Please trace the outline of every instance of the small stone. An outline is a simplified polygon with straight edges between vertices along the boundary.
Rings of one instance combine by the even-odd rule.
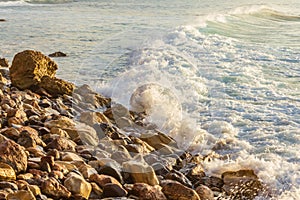
[[[25,151],[24,147],[21,146],[13,141],[9,139],[1,142],[0,143],[0,161],[9,164],[14,169],[16,173],[23,172],[21,171],[26,171],[27,167],[27,155]]]
[[[200,198],[196,191],[192,189],[187,187],[176,181],[170,180],[164,180],[161,182],[162,190],[162,191],[168,199],[174,200],[178,199],[183,200],[200,200]]]
[[[42,195],[41,194],[41,192],[40,188],[36,185],[28,185],[29,190],[31,191],[34,196]]]
[[[201,200],[214,200],[214,194],[212,190],[206,186],[204,185],[199,185],[195,190],[199,196]]]
[[[120,184],[108,183],[104,185],[103,191],[102,198],[111,197],[123,197],[127,196],[127,192]]]
[[[6,200],[36,200],[36,199],[32,192],[27,190],[19,190],[19,191],[12,193],[8,194],[6,198],[8,199]]]
[[[42,182],[41,187],[42,193],[43,193],[52,197],[56,199],[64,198],[66,199],[70,197],[71,196],[71,192],[69,191],[61,184],[55,179],[51,177],[52,178],[47,179],[43,181]]]
[[[131,188],[131,192],[135,197],[136,195],[139,199],[148,200],[167,200],[167,199],[161,190],[161,188],[156,186],[151,186],[147,184],[143,183],[135,183],[133,186],[132,190]]]
[[[71,192],[73,193],[71,194],[76,194],[86,199],[88,199],[90,194],[92,190],[92,188],[91,184],[86,181],[85,181],[83,177],[75,173],[70,172],[64,182],[64,186]]]
[[[0,189],[4,189],[9,188],[13,190],[14,191],[18,190],[18,186],[14,183],[5,181],[1,181],[0,184]]]
[[[108,123],[109,125],[110,121],[104,114],[103,114],[99,112],[91,112],[87,111],[82,113],[81,112],[80,118],[80,122],[82,122],[90,126],[92,126],[97,123]]]
[[[186,186],[191,188],[192,187],[192,183],[190,181],[185,175],[180,172],[175,170],[171,170],[166,176],[165,178],[168,179],[172,180],[177,181],[182,184]]]
[[[33,174],[29,173],[24,173],[26,174],[19,174],[17,177],[18,180],[28,180],[33,178],[34,177]]]
[[[89,179],[91,175],[96,174],[98,173],[96,169],[95,169],[89,165],[83,165],[79,167],[79,170],[85,179]]]
[[[52,141],[53,142],[48,143],[46,147],[45,148],[46,150],[51,149],[56,149],[60,151],[70,151],[75,152],[75,149],[76,143],[71,140],[68,139],[63,137],[58,137],[56,138]]]
[[[103,174],[111,176],[115,178],[121,183],[125,182],[123,180],[123,176],[122,178],[121,172],[118,166],[117,166],[112,163],[108,163],[108,164],[103,166],[98,170],[99,174]]]
[[[103,188],[105,185],[109,183],[118,184],[121,186],[121,184],[114,178],[110,176],[101,174],[100,175],[98,174],[92,174],[90,177],[90,181],[92,181],[96,183],[101,187]]]
[[[60,155],[62,161],[83,161],[83,158],[76,154],[77,153],[67,152],[61,152]]]
[[[103,191],[96,183],[92,182],[91,181],[92,191],[90,195],[90,199],[97,199],[102,196],[103,192]]]
[[[123,170],[128,173],[129,173],[135,183],[140,183],[138,182],[146,183],[153,186],[159,184],[157,177],[152,167],[150,166],[142,160],[136,160],[138,159],[129,161],[123,163]]]

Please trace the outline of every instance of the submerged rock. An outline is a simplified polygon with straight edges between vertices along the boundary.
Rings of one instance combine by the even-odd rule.
[[[9,65],[8,60],[4,58],[0,58],[0,67],[9,67]],[[1,20],[1,19],[0,18],[0,20]]]
[[[223,189],[226,193],[228,195],[235,198],[244,199],[248,199],[250,200],[255,199],[256,196],[260,195],[266,191],[262,183],[254,172],[253,170],[244,169],[246,170],[232,171],[228,171],[223,173],[222,175],[223,183],[224,181]]]
[[[68,55],[62,52],[58,51],[59,52],[55,52],[48,55],[50,57],[65,57]]]

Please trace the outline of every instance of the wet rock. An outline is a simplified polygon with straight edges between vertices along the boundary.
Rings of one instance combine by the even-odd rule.
[[[205,173],[202,165],[200,164],[193,163],[190,163],[186,164],[181,170],[180,168],[180,172],[181,172],[188,178],[193,182],[191,183],[195,183],[200,179],[205,176]]]
[[[150,131],[141,135],[140,139],[146,142],[151,146],[158,150],[162,148],[166,146],[162,145],[160,144],[165,144],[171,146],[177,146],[176,141],[174,140],[170,137],[164,134],[159,132],[154,132]]]
[[[103,166],[98,170],[99,174],[103,174],[111,176],[115,178],[121,183],[123,183],[124,182],[120,171],[119,167],[113,164],[113,163],[109,163]]]
[[[55,52],[48,55],[50,57],[65,57],[68,55],[62,52],[58,51],[59,52]]]
[[[103,190],[102,198],[111,197],[123,197],[127,196],[127,192],[120,184],[108,183],[109,184],[105,184]]]
[[[191,188],[192,187],[192,183],[191,182],[185,175],[180,172],[175,170],[171,170],[165,177],[167,179],[168,179],[172,180],[177,181],[182,184],[186,186]]]
[[[5,22],[7,20],[5,19],[0,19],[0,22]]]
[[[1,162],[0,163],[0,181],[6,181],[15,180],[16,178],[16,174],[13,168],[9,165],[5,163]]]
[[[69,198],[71,196],[71,192],[66,189],[63,185],[59,183],[56,179],[51,177],[52,178],[47,179],[42,182],[41,187],[42,193],[43,193],[52,197],[55,199],[61,199],[59,198],[65,199]]]
[[[85,180],[83,177],[75,173],[70,172],[64,182],[64,186],[73,194],[79,195],[81,197],[88,199],[90,194],[92,190],[92,187],[90,183],[86,181]]]
[[[201,200],[214,200],[214,194],[212,190],[206,186],[204,185],[199,185],[195,190],[199,196]]]
[[[34,195],[31,191],[25,190],[20,190],[18,191],[17,191],[13,193],[8,194],[7,196],[7,200],[36,200],[35,196]]]
[[[8,164],[18,173],[24,171],[26,171],[27,167],[27,155],[25,151],[24,147],[21,146],[13,141],[8,139],[0,142],[0,161]]]
[[[170,180],[164,180],[161,182],[162,190],[162,191],[168,199],[175,200],[179,199],[182,200],[200,200],[200,198],[196,191],[192,189],[187,187],[176,181]]]
[[[12,85],[17,87],[21,89],[26,89],[31,87],[32,86],[38,85],[44,75],[45,76],[54,77],[56,72],[58,68],[57,64],[48,57],[44,55],[40,52],[31,50],[26,50],[24,51],[19,53],[15,55],[13,60],[12,65],[10,68],[10,74]]]
[[[235,198],[244,199],[254,199],[257,195],[261,194],[265,191],[266,191],[262,183],[254,172],[253,170],[244,169],[246,170],[233,171],[229,171],[225,172],[222,174],[222,178],[224,182],[223,189],[226,193],[228,195]]]
[[[0,67],[3,67],[8,68],[9,67],[9,63],[7,59],[5,58],[0,58]],[[1,19],[0,18],[0,20],[1,20]]]
[[[224,183],[222,179],[218,177],[211,176],[209,177],[202,177],[196,184],[195,182],[195,187],[196,187],[203,184],[204,185],[208,187],[214,191],[221,192],[222,190],[222,186],[223,188]]]
[[[123,170],[131,176],[134,182],[134,183],[138,183],[143,182],[141,183],[146,183],[153,186],[159,184],[157,177],[152,167],[150,166],[141,159],[137,158],[133,159],[135,160],[132,160],[125,162],[122,164],[123,168]]]
[[[157,186],[151,186],[147,184],[143,183],[136,183],[133,186],[132,190],[131,188],[131,194],[132,194],[140,199],[147,200],[165,200],[167,199],[161,190],[161,188]]]
[[[98,174],[92,174],[90,177],[90,181],[92,181],[96,183],[101,187],[103,188],[105,185],[109,183],[118,184],[121,186],[121,184],[114,178],[110,176],[101,174],[100,175]]]
[[[103,96],[93,91],[88,85],[85,84],[79,87],[74,90],[74,93],[79,94],[82,98],[82,100],[83,102],[92,104],[95,108],[107,106],[109,105],[111,100],[110,99]]]

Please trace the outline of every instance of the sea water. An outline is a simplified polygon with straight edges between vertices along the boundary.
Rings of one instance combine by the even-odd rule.
[[[116,103],[120,103],[131,109],[146,108],[148,113],[147,120],[157,125],[158,128],[176,139],[182,148],[205,155],[214,154],[222,158],[204,162],[205,168],[209,175],[218,175],[227,170],[237,170],[243,168],[253,168],[258,176],[270,189],[274,199],[300,199],[300,33],[300,4],[298,0],[238,1],[160,0],[147,1],[131,0],[85,0],[39,0],[7,1],[0,0],[0,18],[7,20],[0,23],[0,57],[6,57],[11,61],[16,53],[26,49],[40,50],[45,54],[61,51],[69,55],[66,58],[54,58],[59,65],[58,76],[79,85],[86,83],[98,91],[112,97]],[[142,87],[146,91],[140,95],[136,96]]]

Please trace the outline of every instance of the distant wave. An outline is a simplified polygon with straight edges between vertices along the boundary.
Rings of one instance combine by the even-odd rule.
[[[12,0],[8,1],[4,0],[0,0],[0,7],[4,7],[17,6],[27,5],[34,4],[58,4],[65,3],[74,2],[74,0]]]
[[[289,13],[284,11],[280,11],[276,9],[272,8],[268,6],[262,5],[252,5],[254,6],[243,7],[239,7],[228,13],[231,15],[250,15],[263,18],[278,20],[289,21],[300,21],[300,15]]]

